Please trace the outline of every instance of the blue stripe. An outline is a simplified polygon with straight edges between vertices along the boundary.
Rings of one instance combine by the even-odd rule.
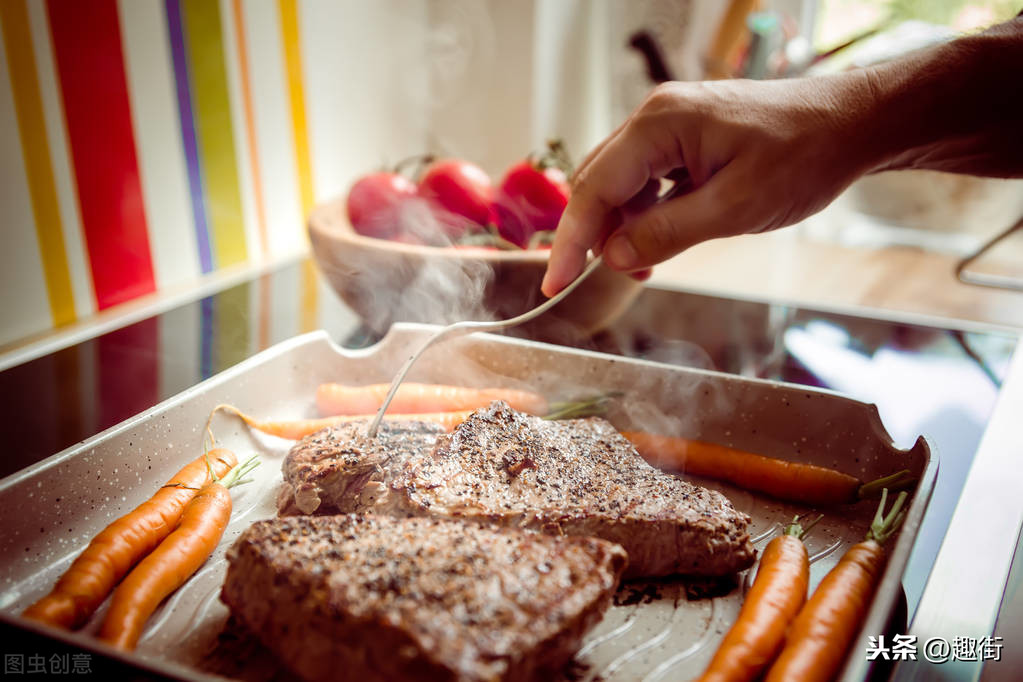
[[[202,273],[210,273],[213,268],[209,230],[207,225],[203,187],[190,87],[185,41],[180,4],[180,0],[166,0],[165,4],[175,78],[180,122],[188,174],[188,178],[201,267]]]
[[[214,358],[215,314],[215,296],[210,296],[200,300],[200,372],[202,381],[214,375]]]

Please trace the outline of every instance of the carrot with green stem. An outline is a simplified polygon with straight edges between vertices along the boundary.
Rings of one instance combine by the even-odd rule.
[[[120,649],[134,650],[148,619],[163,600],[187,581],[209,557],[217,546],[230,519],[232,508],[230,488],[251,481],[246,477],[259,462],[257,455],[231,470],[224,478],[217,478],[210,469],[213,479],[202,488],[183,510],[180,523],[175,530],[133,569],[114,592],[109,609],[100,630],[100,639]]]
[[[292,420],[259,420],[228,404],[220,404],[213,409],[207,422],[207,431],[214,415],[219,411],[235,415],[251,428],[267,434],[286,439],[297,440],[323,429],[355,421],[371,422],[375,414],[338,415],[320,418]],[[575,418],[600,414],[606,411],[607,402],[619,394],[609,393],[581,400],[552,403],[548,407],[552,411],[543,418],[547,419],[558,419]],[[474,410],[463,410],[459,411],[399,414],[385,413],[384,421],[420,421],[438,424],[448,431],[452,431],[474,412]]]
[[[875,516],[864,541],[853,545],[823,579],[791,625],[784,648],[768,672],[765,682],[780,682],[790,680],[828,681],[832,679],[845,659],[846,654],[863,621],[883,571],[886,557],[883,545],[895,532],[905,516],[903,506],[907,493],[902,491],[886,516],[884,512],[888,490],[884,490]]]
[[[215,412],[223,412],[235,415],[251,428],[266,434],[286,439],[297,440],[323,429],[356,421],[371,422],[375,414],[351,415],[336,415],[331,417],[291,420],[259,420],[230,405],[222,404],[215,407],[210,416],[211,420]],[[424,421],[438,424],[449,431],[461,424],[473,411],[409,414],[385,414],[385,421]]]
[[[796,517],[780,536],[773,539],[766,547],[761,558],[754,581],[746,597],[737,619],[723,639],[703,675],[699,678],[699,682],[735,682],[753,680],[767,667],[784,644],[786,628],[805,602],[809,578],[809,558],[803,539],[820,517],[804,529],[800,526]]]
[[[765,493],[779,499],[811,505],[847,504],[877,496],[885,488],[892,490],[909,487],[915,483],[915,479],[907,469],[866,483],[854,476],[825,467],[783,460],[710,443],[678,437],[658,435],[626,430],[623,434],[646,460],[655,466],[730,482],[746,489]]]
[[[198,458],[181,469],[147,501],[109,525],[96,536],[59,579],[51,592],[27,608],[23,615],[28,618],[66,629],[74,629],[83,626],[118,583],[138,561],[161,543],[177,526],[185,508],[212,476],[222,475],[237,464],[235,454],[225,450],[216,450]]]
[[[387,409],[397,414],[433,413],[469,411],[485,407],[495,400],[503,400],[513,408],[530,414],[541,415],[548,411],[548,401],[540,394],[530,391],[505,388],[476,388],[448,385],[407,382],[400,385]],[[316,393],[316,402],[322,416],[373,414],[383,402],[390,388],[390,384],[378,384],[354,386],[337,383],[326,383],[319,386]]]

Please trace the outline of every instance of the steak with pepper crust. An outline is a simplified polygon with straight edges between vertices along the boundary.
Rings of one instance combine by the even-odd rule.
[[[490,527],[438,518],[400,518],[381,514],[283,517],[254,523],[234,544],[227,554],[229,566],[221,596],[234,615],[289,667],[306,680],[445,680],[471,682],[545,679],[573,658],[585,633],[600,620],[609,605],[627,559],[620,546],[594,538],[560,537],[523,530]]]

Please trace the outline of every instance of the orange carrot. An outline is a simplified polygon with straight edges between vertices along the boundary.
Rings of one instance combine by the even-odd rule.
[[[267,434],[286,439],[297,440],[323,429],[349,422],[363,420],[369,423],[375,416],[374,414],[352,415],[340,415],[315,419],[272,421],[260,421],[229,405],[222,404],[214,408],[214,412],[221,411],[232,413],[242,419],[249,427]],[[466,411],[410,414],[385,414],[385,421],[425,421],[439,424],[449,431],[461,424],[473,411]]]
[[[746,597],[737,619],[725,636],[699,682],[735,682],[755,679],[771,662],[784,643],[786,628],[805,602],[809,576],[809,564],[807,551],[802,541],[809,527],[805,531],[798,525],[798,517],[781,536],[774,538],[764,550],[755,579]]]
[[[388,408],[392,412],[402,414],[449,412],[472,410],[485,407],[495,400],[504,400],[514,409],[536,415],[547,413],[548,405],[544,397],[534,392],[503,388],[474,388],[446,385],[414,383],[401,383]],[[316,393],[317,406],[322,415],[359,415],[374,413],[378,410],[390,388],[389,384],[352,386],[335,383],[326,383],[319,386]]]
[[[622,434],[632,442],[639,454],[653,465],[690,474],[728,481],[748,490],[759,491],[780,499],[812,505],[851,503],[874,496],[884,488],[906,487],[914,481],[908,470],[866,483],[851,475],[821,466],[786,461],[710,443],[678,437],[656,435],[643,432],[626,431]]]
[[[210,470],[220,475],[232,468],[237,461],[233,453],[223,450],[209,452],[212,463],[212,470],[203,455],[183,468],[148,500],[101,531],[61,577],[50,593],[27,608],[23,616],[63,628],[78,628],[82,626],[115,586],[139,560],[155,548],[177,525],[184,509],[210,479]]]
[[[221,479],[212,480],[204,486],[185,508],[178,526],[162,543],[139,563],[115,590],[99,634],[101,640],[123,650],[134,650],[145,624],[160,603],[188,580],[208,558],[219,543],[230,517],[232,509],[230,487],[246,482],[245,475],[259,463],[254,456]]]
[[[886,518],[883,513],[888,493],[884,489],[877,513],[864,541],[852,546],[824,578],[791,625],[784,648],[768,672],[765,682],[781,682],[789,680],[831,681],[845,659],[845,656],[863,621],[882,573],[885,561],[884,543],[895,531],[905,514],[901,509],[906,496],[905,491],[900,494]]]

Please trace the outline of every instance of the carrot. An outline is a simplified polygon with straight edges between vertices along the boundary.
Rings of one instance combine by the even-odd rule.
[[[221,404],[214,408],[214,412],[221,411],[233,414],[243,420],[249,427],[267,434],[286,439],[297,440],[323,429],[354,421],[364,420],[368,423],[374,418],[375,414],[351,415],[340,415],[315,419],[288,420],[282,421],[261,421],[242,412],[231,405]],[[385,414],[385,421],[425,421],[439,424],[449,431],[463,422],[473,411],[465,411],[411,414]]]
[[[210,478],[210,471],[219,476],[235,466],[237,460],[234,454],[224,449],[210,452],[212,468],[207,464],[206,456],[199,457],[180,470],[148,500],[132,511],[113,522],[100,532],[60,578],[50,593],[27,608],[23,613],[25,617],[67,629],[82,627],[115,586],[139,560],[155,548],[177,525],[185,507]]]
[[[622,434],[632,442],[639,454],[653,465],[690,474],[727,481],[746,489],[762,492],[779,499],[813,505],[852,503],[875,496],[884,488],[906,487],[915,481],[908,470],[903,470],[889,476],[865,483],[854,476],[828,468],[810,464],[791,462],[705,442],[678,437],[656,435],[643,432],[626,431]]]
[[[495,400],[503,400],[517,410],[537,415],[545,414],[549,408],[544,397],[534,392],[503,388],[473,388],[448,385],[413,383],[401,383],[388,408],[392,412],[409,414],[465,411],[485,407]],[[316,393],[317,406],[322,415],[358,415],[373,413],[378,410],[390,388],[390,384],[377,384],[361,386],[352,386],[335,383],[326,383],[319,386]]]
[[[726,634],[703,675],[699,678],[700,682],[746,681],[756,678],[770,663],[783,645],[787,626],[799,611],[805,601],[809,577],[809,562],[806,548],[802,541],[812,524],[805,530],[798,525],[798,517],[785,530],[783,534],[773,539],[764,550],[754,582],[747,595],[736,621]]]
[[[354,421],[372,421],[376,414],[335,415],[321,418],[293,420],[259,420],[228,404],[220,404],[213,409],[207,422],[207,431],[215,413],[219,411],[230,413],[242,419],[249,427],[267,434],[286,439],[297,440],[323,429]],[[575,418],[603,414],[606,410],[608,402],[621,394],[615,393],[607,393],[580,400],[552,403],[548,406],[552,411],[543,418],[549,420]],[[384,417],[385,421],[424,421],[438,424],[451,432],[476,410],[462,410],[442,412],[397,414],[386,413]]]
[[[249,481],[245,477],[258,463],[258,457],[252,457],[221,479],[215,477],[200,490],[183,511],[179,525],[162,543],[139,563],[116,589],[99,634],[100,639],[120,649],[133,650],[136,646],[145,624],[160,603],[183,584],[207,560],[219,543],[231,515],[232,507],[230,487]]]
[[[865,617],[885,563],[884,542],[894,533],[904,516],[902,506],[907,494],[901,492],[888,515],[883,513],[887,497],[885,488],[878,510],[864,541],[852,546],[824,578],[791,625],[784,648],[768,672],[766,682],[793,680],[831,680],[837,672]]]

